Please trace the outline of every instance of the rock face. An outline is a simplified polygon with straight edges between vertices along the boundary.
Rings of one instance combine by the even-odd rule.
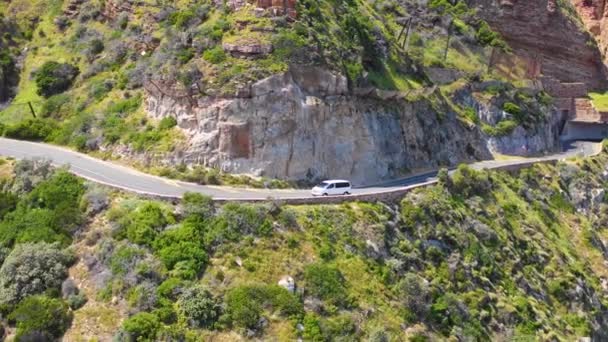
[[[553,105],[546,106],[539,103],[533,102],[533,107],[528,110],[542,114],[544,118],[540,124],[525,128],[521,125],[515,128],[510,134],[503,136],[485,136],[485,142],[488,150],[494,153],[521,156],[529,156],[554,151],[560,148],[559,140],[564,124],[567,119],[567,112],[560,111]],[[501,120],[512,119],[511,115],[503,110],[503,106],[506,101],[497,96],[490,101],[480,101],[473,93],[502,83],[492,81],[463,88],[456,93],[454,101],[463,107],[469,107],[475,110],[481,122],[495,127]],[[530,96],[536,96],[541,89],[526,88]]]
[[[182,162],[217,167],[227,172],[246,173],[284,179],[315,181],[322,178],[348,178],[356,184],[368,184],[401,176],[408,172],[442,166],[452,166],[465,161],[491,158],[488,147],[489,140],[478,128],[465,126],[444,104],[424,98],[413,102],[400,99],[382,101],[377,98],[357,96],[350,94],[346,78],[316,67],[300,67],[283,74],[270,77],[252,85],[242,98],[214,98],[186,99],[167,96],[150,88],[146,101],[146,108],[149,115],[157,119],[169,116],[175,117],[189,141],[189,147],[182,155]],[[551,128],[548,133],[537,135],[525,131],[516,133],[516,146],[526,140],[532,149],[553,149],[559,144]],[[495,143],[497,151],[513,148],[504,141]]]
[[[469,5],[481,8],[478,12],[495,30],[499,31],[512,48],[516,54],[537,61],[540,67],[540,72],[544,75],[553,77],[563,82],[584,82],[591,88],[601,88],[605,82],[605,73],[601,55],[591,36],[584,29],[572,16],[564,13],[569,10],[558,6],[564,6],[552,0],[537,0],[533,1],[515,0],[468,0]]]
[[[570,0],[575,7],[586,27],[595,38],[604,57],[606,61],[606,54],[608,51],[608,8],[605,0]]]

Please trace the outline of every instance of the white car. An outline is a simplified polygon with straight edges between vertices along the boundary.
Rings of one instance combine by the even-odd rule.
[[[312,190],[312,195],[315,196],[343,195],[347,195],[351,194],[352,189],[351,182],[344,180],[327,180],[322,182],[316,186]]]

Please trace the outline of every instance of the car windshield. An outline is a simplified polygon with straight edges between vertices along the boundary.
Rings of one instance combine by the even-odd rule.
[[[327,182],[324,181],[317,185],[317,187],[322,188],[328,187],[327,186],[331,183]]]

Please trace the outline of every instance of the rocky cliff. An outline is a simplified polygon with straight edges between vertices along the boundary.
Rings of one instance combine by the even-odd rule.
[[[355,95],[349,91],[345,78],[317,68],[292,68],[290,72],[268,78],[252,85],[250,90],[245,91],[242,98],[208,98],[192,99],[162,92],[160,88],[148,87],[146,106],[148,114],[155,119],[173,116],[188,138],[189,146],[181,161],[190,164],[201,164],[220,168],[226,172],[249,173],[277,178],[309,181],[330,177],[345,177],[359,184],[400,177],[408,172],[442,166],[451,166],[465,161],[491,158],[491,150],[503,153],[526,154],[555,149],[558,145],[558,126],[552,118],[537,130],[519,128],[508,136],[497,138],[486,136],[477,126],[464,124],[435,89],[417,99],[398,99],[393,93],[393,99],[381,100],[381,96],[391,94],[375,92],[375,97]],[[506,115],[496,104],[483,104],[472,99],[467,104],[490,118],[481,118],[493,125]],[[555,116],[546,109],[548,119]],[[470,98],[471,90],[465,90]]]
[[[600,88],[605,85],[605,72],[601,54],[591,35],[587,32],[568,3],[558,3],[554,0],[538,0],[534,1],[514,0],[468,0],[469,5],[478,8],[478,12],[481,17],[490,23],[493,29],[499,31],[516,54],[536,61],[539,65],[539,73],[547,76],[551,76],[563,82],[585,82],[590,88]]]
[[[580,17],[588,30],[595,38],[600,51],[604,57],[604,61],[606,58],[606,54],[608,51],[608,20],[606,19],[608,15],[608,10],[605,0],[570,0],[575,7]]]

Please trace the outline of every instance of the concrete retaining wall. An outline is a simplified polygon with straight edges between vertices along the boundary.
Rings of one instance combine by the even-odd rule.
[[[598,123],[576,122],[571,121],[567,122],[563,133],[564,139],[569,140],[587,139],[588,140],[602,140],[608,137],[608,124],[602,123]]]

